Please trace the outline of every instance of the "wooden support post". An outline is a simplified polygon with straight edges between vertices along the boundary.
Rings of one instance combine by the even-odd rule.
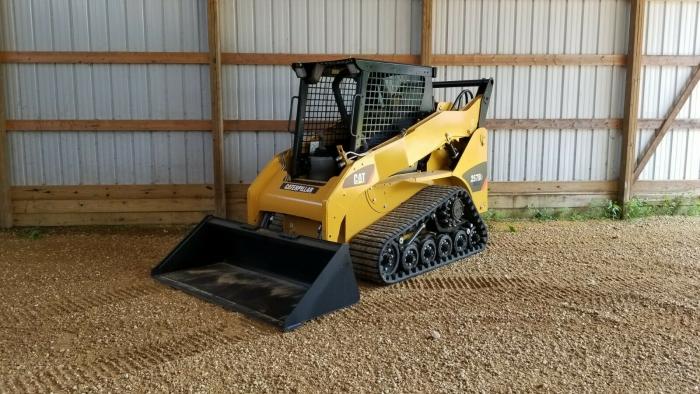
[[[9,147],[6,124],[3,79],[2,69],[0,69],[0,228],[8,228],[12,227],[13,220],[10,193],[10,166]]]
[[[224,155],[224,133],[223,102],[221,84],[221,56],[220,33],[219,6],[218,0],[208,0],[208,35],[210,75],[211,103],[212,132],[214,189],[215,205],[215,215],[222,217],[226,217],[226,201]]]
[[[421,47],[421,64],[425,66],[430,66],[432,63],[432,0],[423,0],[422,15],[423,15],[422,22]]]
[[[634,171],[634,181],[638,180],[641,173],[663,139],[664,137],[670,129],[676,117],[692,93],[694,89],[700,80],[700,65],[698,65],[693,72],[679,96],[675,100],[665,119],[651,141],[650,142],[645,149],[643,154]]]
[[[640,78],[641,72],[646,0],[631,0],[629,31],[629,40],[627,60],[627,68],[623,123],[622,130],[622,153],[620,175],[619,199],[624,208],[631,198],[636,158],[635,148],[638,128],[638,117],[640,93]]]

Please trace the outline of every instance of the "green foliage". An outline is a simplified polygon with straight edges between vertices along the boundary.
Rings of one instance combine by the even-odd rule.
[[[698,197],[688,208],[686,214],[690,216],[700,216],[700,197]]]
[[[530,208],[531,214],[531,216],[535,219],[542,221],[547,221],[554,220],[557,218],[556,217],[552,211],[552,210],[545,208],[540,209],[536,209]]]
[[[44,233],[41,229],[37,228],[25,228],[27,229],[23,229],[18,232],[18,236],[22,238],[26,238],[32,240],[36,240],[40,239],[43,235]]]
[[[501,221],[517,218],[534,219],[542,221],[559,220],[568,220],[577,221],[603,219],[617,220],[622,219],[633,219],[659,215],[676,216],[674,215],[700,216],[700,197],[695,196],[689,197],[682,197],[667,198],[661,201],[645,200],[638,198],[634,198],[623,208],[619,202],[611,200],[600,200],[593,202],[588,207],[574,208],[558,208],[560,209],[530,207],[523,210],[492,210],[483,215],[486,220]]]
[[[622,218],[622,208],[616,201],[608,200],[604,208],[603,215],[607,218],[616,220]]]
[[[681,208],[683,204],[683,199],[679,196],[672,199],[667,198],[662,201],[658,208],[658,214],[670,216],[679,214]]]
[[[653,213],[653,209],[647,201],[637,198],[633,198],[626,204],[625,209],[625,219],[632,219],[644,217],[649,216]]]
[[[509,225],[508,227],[510,232],[513,233],[517,232],[516,228],[513,225]]]
[[[507,217],[506,213],[502,211],[494,210],[490,210],[481,215],[486,220],[496,221],[506,219]]]

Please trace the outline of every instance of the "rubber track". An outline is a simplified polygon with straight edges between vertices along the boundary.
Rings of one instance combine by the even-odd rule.
[[[362,279],[384,284],[396,283],[416,276],[485,250],[488,237],[486,226],[480,216],[467,191],[463,188],[451,186],[428,186],[420,191],[383,217],[356,235],[350,242],[350,251],[356,276]],[[475,226],[481,239],[481,243],[471,247],[463,253],[453,253],[449,258],[442,261],[435,261],[429,266],[420,265],[408,273],[399,269],[388,279],[382,278],[379,272],[378,261],[380,252],[383,246],[413,228],[419,223],[425,219],[455,196],[459,196],[467,201],[465,213]]]

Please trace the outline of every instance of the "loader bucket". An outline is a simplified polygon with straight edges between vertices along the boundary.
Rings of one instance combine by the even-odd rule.
[[[353,272],[347,244],[341,244],[305,237],[296,237],[257,228],[240,223],[209,216],[201,221],[160,264],[152,270],[152,276],[158,281],[214,303],[278,325],[285,331],[293,329],[313,318],[356,303],[359,299],[359,291]]]

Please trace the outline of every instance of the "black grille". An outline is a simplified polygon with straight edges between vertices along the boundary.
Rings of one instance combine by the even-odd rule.
[[[323,76],[317,83],[308,85],[304,114],[303,137],[300,153],[305,154],[313,153],[311,147],[317,143],[320,148],[332,148],[338,145],[346,145],[350,136],[349,130],[352,116],[353,99],[357,90],[357,82],[351,78],[343,78],[337,81],[337,88],[334,94],[333,83],[336,77]],[[345,107],[339,108],[338,101]],[[336,92],[340,96],[336,101]]]
[[[410,127],[420,115],[422,102],[424,97],[425,81],[424,77],[419,75],[405,75],[377,72],[370,72],[367,81],[365,102],[361,128],[356,143],[356,148],[370,148],[379,144],[396,135],[404,129]]]

